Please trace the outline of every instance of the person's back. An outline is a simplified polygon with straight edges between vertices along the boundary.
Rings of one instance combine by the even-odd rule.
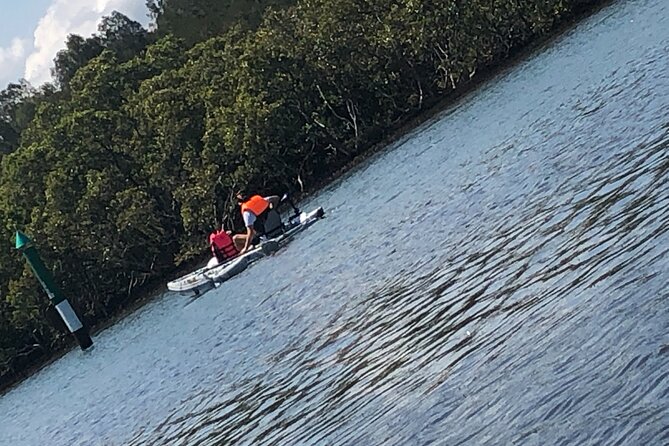
[[[228,232],[224,230],[220,230],[210,234],[209,240],[212,251],[212,253],[217,259],[221,263],[238,255],[239,253],[238,249],[236,248],[232,238]]]
[[[241,191],[237,191],[236,197],[241,209],[242,217],[247,230],[245,234],[237,234],[232,238],[235,244],[240,253],[244,253],[253,245],[259,242],[258,235],[265,235],[266,229],[264,225],[268,212],[276,208],[280,201],[279,196],[269,196],[265,197],[258,195],[248,195]]]

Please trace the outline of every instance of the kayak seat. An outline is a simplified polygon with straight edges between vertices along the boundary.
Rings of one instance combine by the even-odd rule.
[[[263,222],[264,230],[262,231],[263,235],[269,238],[275,237],[285,232],[285,229],[279,213],[274,209],[270,209],[264,213],[265,217]]]

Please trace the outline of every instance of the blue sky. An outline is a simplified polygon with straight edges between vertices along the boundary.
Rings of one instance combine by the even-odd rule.
[[[24,77],[36,87],[51,80],[50,71],[53,59],[58,50],[62,49],[67,35],[73,33],[87,37],[96,31],[99,19],[115,10],[123,13],[146,26],[148,22],[145,0],[26,0],[22,1],[10,0],[0,0],[0,18],[2,22],[0,28],[0,90],[4,89],[8,83],[17,81]]]
[[[22,36],[29,37],[32,33],[37,22],[44,13],[51,1],[47,0],[29,0],[22,2],[18,2],[14,0],[0,0],[0,8],[2,20],[2,27],[0,27],[0,46],[5,47],[13,37]]]
[[[18,80],[23,74],[23,67],[20,63],[21,57],[11,57],[9,53],[12,46],[12,41],[18,38],[23,42],[21,46],[24,47],[30,40],[40,17],[44,14],[51,0],[29,0],[22,2],[18,2],[10,0],[0,0],[0,15],[2,22],[0,29],[0,61],[0,89],[4,88],[8,82]]]

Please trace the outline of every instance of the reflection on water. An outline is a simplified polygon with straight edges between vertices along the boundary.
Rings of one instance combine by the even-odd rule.
[[[542,53],[481,89],[443,118],[405,138],[401,143],[314,199],[330,215],[276,255],[187,306],[181,297],[169,295],[97,337],[94,356],[74,352],[0,399],[0,444],[272,444],[366,445],[401,444],[669,444],[669,74],[669,7],[661,0],[614,4]]]

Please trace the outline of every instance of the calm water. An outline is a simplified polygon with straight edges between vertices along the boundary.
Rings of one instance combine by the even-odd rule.
[[[188,304],[185,298],[169,293],[95,338],[96,348],[87,354],[75,350],[0,399],[0,445],[148,445],[241,444],[256,445],[669,444],[669,3],[665,0],[620,1],[596,15],[531,59],[513,68],[314,199],[306,208],[323,205],[330,216],[304,233],[273,258],[263,260],[223,286]]]

